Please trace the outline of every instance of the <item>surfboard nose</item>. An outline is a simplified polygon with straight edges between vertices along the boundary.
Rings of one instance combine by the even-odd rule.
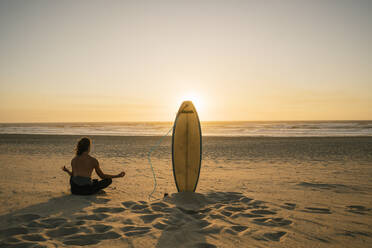
[[[180,109],[180,113],[194,113],[194,110],[195,108],[192,102],[193,101],[184,101],[181,105]]]

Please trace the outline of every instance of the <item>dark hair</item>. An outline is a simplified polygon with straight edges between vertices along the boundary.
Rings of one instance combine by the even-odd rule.
[[[88,151],[89,148],[91,143],[90,139],[86,137],[82,138],[78,141],[76,148],[76,155],[80,156],[81,155],[85,152]]]

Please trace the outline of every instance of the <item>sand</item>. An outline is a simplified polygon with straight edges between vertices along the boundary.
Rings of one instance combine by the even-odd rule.
[[[73,145],[78,137],[70,136],[24,135],[0,135],[0,247],[58,247],[67,246],[108,247],[370,247],[372,243],[372,137],[336,138],[239,138],[204,137],[203,164],[197,193],[176,193],[171,167],[170,142],[169,138],[153,153],[152,158],[159,185],[152,199],[147,198],[153,187],[152,175],[146,157],[150,146],[156,143],[158,137],[93,137],[95,145],[92,154],[98,158],[104,171],[115,172],[124,169],[127,173],[126,178],[114,180],[112,186],[95,196],[73,196],[68,191],[68,177],[59,168],[68,164],[72,156]],[[169,193],[168,197],[163,198],[164,193]]]

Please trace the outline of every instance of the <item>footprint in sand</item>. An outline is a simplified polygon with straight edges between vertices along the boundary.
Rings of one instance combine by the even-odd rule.
[[[245,210],[247,208],[242,207],[238,207],[228,206],[223,209],[233,212],[240,212]]]
[[[127,208],[129,208],[137,203],[133,201],[125,201],[127,202],[122,202],[122,206],[123,205]]]
[[[199,220],[201,221],[197,221],[196,223],[199,228],[204,228],[212,224],[211,223],[211,222],[204,220]]]
[[[209,217],[213,219],[217,219],[224,220],[226,219],[225,216],[218,214],[210,214]]]
[[[181,213],[176,213],[176,214],[169,216],[169,218],[165,220],[163,220],[163,222],[171,226],[180,226],[184,224],[187,217],[187,216]]]
[[[134,210],[141,210],[149,208],[148,207],[148,205],[136,204],[132,206],[131,209]]]
[[[161,202],[157,202],[155,203],[150,204],[152,210],[157,211],[159,211],[164,212],[164,209],[166,209],[170,207],[166,204]]]
[[[370,233],[363,232],[357,231],[346,231],[342,233],[337,234],[339,235],[352,237],[354,238],[360,236],[368,237],[372,237],[372,234]]]
[[[261,215],[272,215],[276,214],[276,212],[268,210],[255,210],[251,211],[251,213]]]
[[[232,214],[231,218],[234,219],[241,217],[248,218],[254,218],[265,217],[262,215],[257,214],[245,213],[238,213],[233,215]]]
[[[150,232],[151,229],[152,228],[143,226],[144,227],[138,226],[124,226],[124,227],[120,229],[124,232],[124,235],[129,237],[132,236],[137,236],[145,234],[149,232]]]
[[[280,239],[287,233],[283,231],[278,231],[276,232],[272,232],[264,233],[263,236],[267,239],[273,241],[280,241]]]
[[[51,228],[49,229],[54,228],[53,226],[41,223],[37,221],[33,221],[25,225],[28,227],[33,228],[44,228],[46,229]]]
[[[193,246],[193,247],[198,248],[214,248],[218,247],[212,244],[208,243],[204,242],[206,243],[198,243],[194,245]]]
[[[5,239],[4,238],[3,243],[0,243],[0,247],[8,247],[4,244],[7,243],[16,243],[21,242],[20,240],[14,237],[9,237]]]
[[[2,238],[6,238],[8,237],[17,235],[22,234],[28,234],[29,232],[27,228],[21,227],[15,227],[13,228],[1,229],[0,232],[0,237]]]
[[[165,230],[168,226],[168,225],[161,222],[158,222],[154,224],[153,227],[159,230]]]
[[[371,209],[365,207],[360,205],[351,205],[346,207],[347,208],[346,211],[357,214],[364,215],[368,213]]]
[[[215,225],[210,225],[206,227],[201,229],[199,232],[205,234],[217,234],[221,233],[221,232],[223,228],[223,227]]]
[[[103,233],[108,231],[112,229],[114,227],[107,225],[101,224],[97,224],[92,226],[95,231],[99,233]]]
[[[132,219],[125,219],[124,221],[123,219],[123,224],[131,225],[134,224],[134,223]]]
[[[297,205],[293,203],[283,203],[285,204],[279,207],[290,210],[294,210],[295,209]]]
[[[175,213],[174,215],[168,216],[168,218],[161,221],[154,225],[155,228],[164,230],[169,231],[177,230],[186,223],[190,223],[191,220],[192,222],[192,218],[184,214],[180,213]]]
[[[32,221],[25,225],[28,227],[33,228],[35,228],[52,229],[67,223],[67,219],[63,218],[57,218],[51,217],[53,218],[49,218],[37,220]]]
[[[151,206],[152,207],[156,206],[164,208],[164,207],[168,207],[170,206],[162,202],[154,202],[156,203],[152,203]]]
[[[9,242],[11,243],[7,242],[0,243],[0,247],[11,248],[22,248],[41,247],[43,247],[38,244],[39,243],[27,242],[23,242],[19,241],[15,243]]]
[[[82,226],[86,223],[85,222],[84,220],[81,220],[73,222],[68,222],[65,224],[61,226],[66,227],[77,227],[81,226],[81,228],[85,226]]]
[[[191,216],[193,218],[197,220],[201,220],[205,218],[207,215],[206,214],[202,214],[198,213],[199,214],[195,214]]]
[[[221,204],[232,204],[236,202],[239,202],[243,195],[241,193],[237,192],[213,192],[206,195],[206,197],[210,199],[214,199],[218,201]]]
[[[281,218],[260,218],[258,219],[254,219],[253,222],[254,223],[258,225],[266,226],[270,226],[274,227],[290,225],[292,222],[292,221]]]
[[[84,225],[86,222],[84,220],[80,220],[78,221],[77,221],[73,224],[79,226],[81,225]]]
[[[20,237],[24,240],[29,241],[46,241],[46,240],[42,235],[38,234],[30,234],[28,235],[23,235]]]
[[[21,214],[23,215],[18,215],[14,217],[15,222],[30,222],[34,220],[42,218],[40,217],[42,216],[35,214]]]
[[[262,204],[266,202],[258,200],[256,200],[254,201],[247,204],[247,205],[253,208],[268,208]]]
[[[151,214],[147,215],[143,215],[139,217],[145,222],[143,223],[150,223],[154,221],[154,220],[158,218],[163,217],[163,214]]]
[[[99,214],[86,215],[82,216],[78,216],[77,219],[82,220],[93,220],[100,221],[110,216],[108,215],[103,213],[99,213]]]
[[[326,214],[331,214],[331,211],[329,209],[325,208],[320,208],[310,207],[306,207],[305,210],[301,210],[304,212],[311,213]]]
[[[103,213],[107,212],[112,213],[119,213],[125,211],[125,208],[117,207],[109,208],[111,207],[100,207],[92,210],[94,211],[92,212],[97,213]]]
[[[245,204],[249,203],[254,199],[246,197],[242,197],[241,199],[240,197],[240,202],[245,203]]]
[[[168,219],[164,219],[154,224],[153,223],[153,227],[159,230],[163,230],[170,231],[179,229],[179,227],[186,223],[187,219],[186,221],[185,216],[182,216],[182,214],[180,214],[173,216],[169,216],[169,218]],[[201,220],[197,220],[197,225],[201,228],[206,226],[210,223],[209,222]]]
[[[214,209],[212,208],[205,208],[198,211],[200,213],[208,213]],[[221,206],[219,208],[215,208],[215,209],[219,209]]]
[[[245,232],[248,228],[247,226],[239,225],[233,225],[233,226],[225,228],[224,231],[224,232],[235,236],[238,235],[245,233],[247,232]]]
[[[57,238],[65,236],[68,236],[77,233],[81,232],[81,230],[79,228],[75,227],[61,227],[54,230],[51,230],[47,232],[46,231],[46,235],[51,238]]]
[[[330,243],[330,241],[326,239],[319,237],[314,237],[314,239],[320,241],[324,243]]]
[[[151,210],[147,204],[146,202],[146,204],[140,203],[136,203],[132,205],[131,204],[130,210],[131,208],[131,212],[135,213],[150,214],[153,212]]]
[[[177,209],[181,211],[183,213],[187,215],[193,215],[198,213],[198,211],[185,209],[180,207],[177,207]]]
[[[226,204],[223,204],[219,203],[217,204],[216,204],[213,206],[214,207],[212,208],[217,210],[221,208],[222,207],[226,206]]]
[[[233,236],[237,235],[237,233],[229,228],[225,228],[227,229],[224,229],[224,232],[231,235],[235,235]]]
[[[103,198],[97,198],[93,200],[94,203],[99,204],[105,204],[109,202],[110,200],[111,199]]]
[[[97,244],[104,240],[112,239],[116,239],[122,236],[113,231],[109,231],[109,232],[94,234],[87,234],[70,236],[65,240],[62,242],[66,245],[74,245],[78,246],[91,245]]]
[[[234,213],[227,211],[223,210],[222,212],[221,210],[221,214],[227,217],[229,217]]]
[[[169,207],[158,207],[154,206],[153,208],[152,206],[152,210],[157,211],[164,213],[171,213],[173,210],[173,208]]]
[[[40,222],[52,227],[53,227],[53,228],[63,224],[66,224],[67,223],[67,219],[63,218],[47,218],[45,219],[41,219]]]

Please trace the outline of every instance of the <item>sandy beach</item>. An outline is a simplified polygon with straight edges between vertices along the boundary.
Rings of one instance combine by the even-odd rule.
[[[0,0],[0,248],[66,247],[155,248],[372,248],[372,0],[317,0],[313,1],[271,0],[220,0],[176,1],[112,0],[54,1]]]
[[[139,137],[93,136],[93,156],[97,157],[105,171],[114,172],[124,169],[127,174],[125,178],[114,180],[113,184],[102,193],[92,196],[76,196],[69,193],[68,176],[59,169],[64,165],[69,165],[78,136],[48,135],[10,135],[2,134],[0,138],[0,247],[56,247],[85,245],[91,247],[370,247],[372,243],[372,166],[372,137],[293,137],[281,138],[259,137],[204,137],[203,142],[203,161],[197,193],[176,193],[171,165],[170,138],[165,139],[158,149],[151,156],[157,178],[158,186],[153,198],[147,198],[153,187],[153,177],[147,159],[148,150],[160,137]],[[165,192],[169,197],[163,198]]]

